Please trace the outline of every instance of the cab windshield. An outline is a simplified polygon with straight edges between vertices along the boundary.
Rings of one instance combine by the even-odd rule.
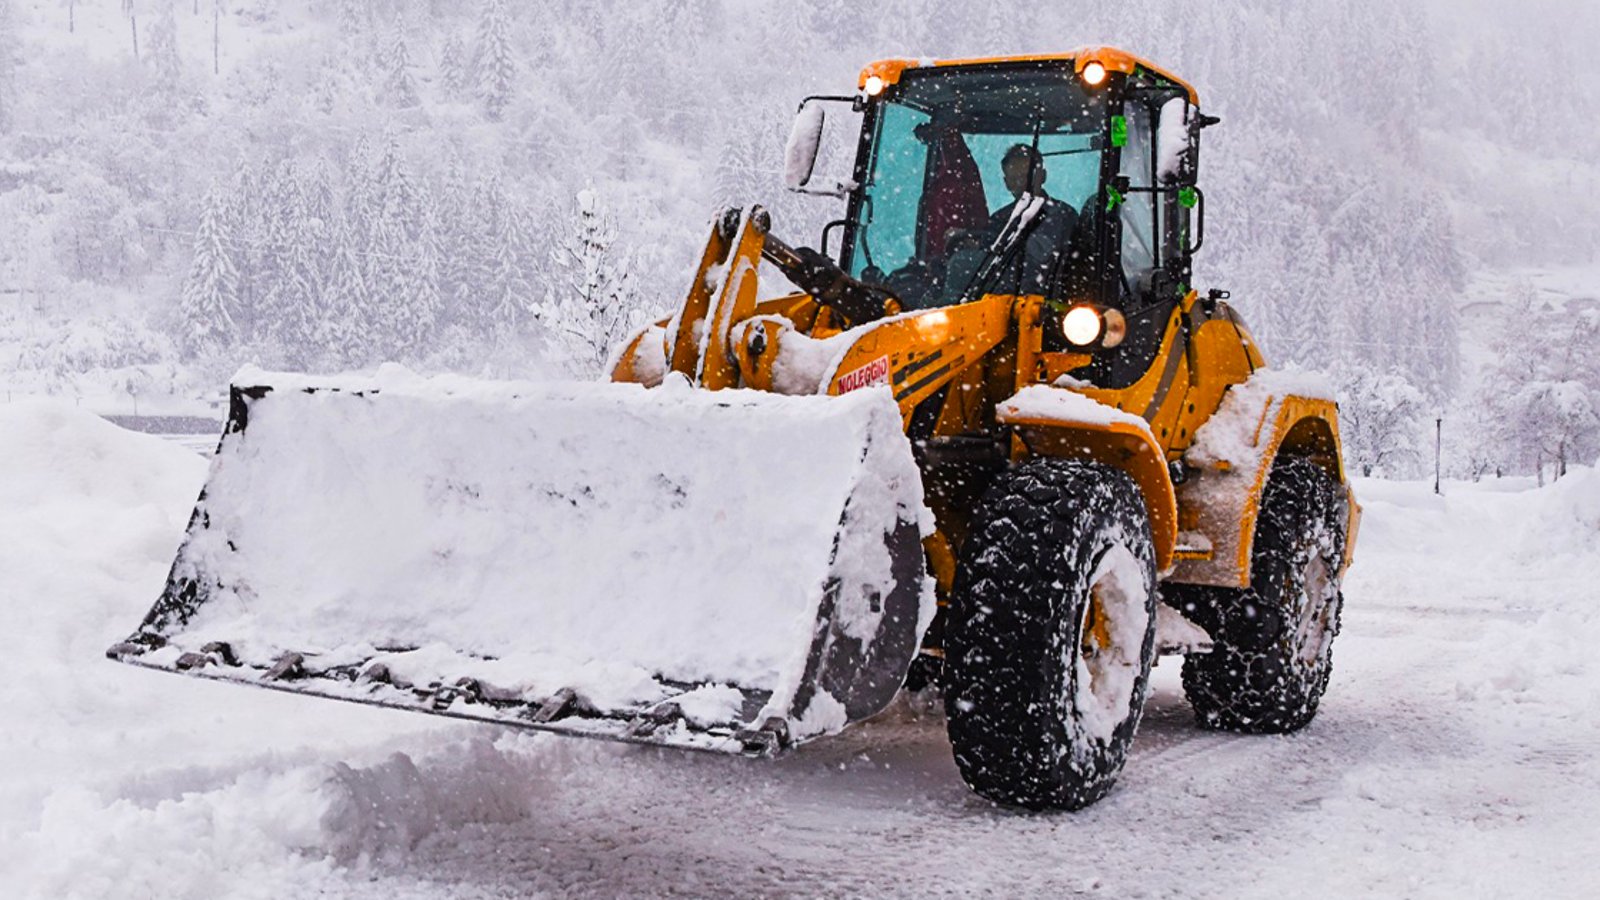
[[[1066,64],[1003,69],[906,71],[894,93],[877,111],[869,165],[851,245],[850,272],[861,280],[888,285],[909,308],[926,308],[956,302],[978,289],[991,293],[1050,294],[1077,257],[1073,243],[1086,237],[1090,226],[1077,227],[1100,188],[1107,108],[1102,95],[1088,95]],[[1028,225],[1006,253],[1001,238],[1014,218]]]

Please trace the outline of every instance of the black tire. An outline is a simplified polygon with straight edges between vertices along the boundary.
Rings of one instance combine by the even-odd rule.
[[[1215,647],[1210,653],[1188,655],[1182,673],[1184,689],[1201,727],[1251,733],[1289,733],[1306,726],[1315,716],[1332,671],[1332,642],[1339,630],[1343,599],[1340,584],[1344,545],[1345,502],[1338,483],[1316,464],[1300,458],[1282,458],[1273,465],[1263,496],[1252,553],[1251,588],[1243,590],[1178,588],[1179,607],[1212,635]]]
[[[1027,462],[1000,476],[982,501],[960,555],[946,623],[943,680],[948,733],[962,778],[979,794],[998,803],[1033,809],[1079,809],[1105,796],[1120,771],[1141,715],[1154,652],[1155,570],[1148,514],[1137,488],[1127,473],[1094,463],[1041,459]]]

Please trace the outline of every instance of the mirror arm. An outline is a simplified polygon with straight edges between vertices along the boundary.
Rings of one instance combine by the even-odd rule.
[[[842,228],[848,224],[847,219],[838,219],[826,224],[822,231],[819,243],[821,253],[831,259],[833,258],[828,250],[829,235],[836,229]]]
[[[852,96],[832,95],[811,95],[802,99],[797,108],[797,113],[799,108],[803,108],[806,104],[814,101],[819,102],[834,102],[849,103],[853,104],[856,98]]]

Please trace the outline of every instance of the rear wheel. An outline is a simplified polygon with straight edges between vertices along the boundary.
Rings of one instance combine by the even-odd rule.
[[[1154,647],[1155,570],[1148,516],[1138,490],[1126,473],[1099,464],[1037,459],[1002,475],[985,497],[962,550],[946,625],[943,679],[949,736],[962,777],[977,793],[997,802],[1033,809],[1078,809],[1100,799],[1111,787],[1122,766],[1142,712]]]
[[[1297,730],[1312,721],[1330,678],[1332,641],[1339,629],[1342,604],[1340,585],[1344,546],[1343,500],[1335,480],[1311,461],[1287,457],[1275,463],[1263,495],[1252,555],[1251,587],[1245,590],[1183,589],[1181,608],[1211,633],[1215,647],[1209,654],[1187,656],[1183,670],[1184,688],[1201,726],[1252,733],[1285,733]]]

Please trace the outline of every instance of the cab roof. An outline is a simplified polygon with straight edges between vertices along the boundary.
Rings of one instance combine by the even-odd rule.
[[[1139,68],[1175,83],[1185,90],[1191,103],[1199,106],[1198,93],[1192,85],[1152,62],[1117,48],[1106,46],[1089,46],[1062,53],[933,60],[929,59],[889,58],[870,63],[863,68],[858,79],[858,88],[864,87],[868,78],[875,75],[881,78],[885,84],[896,84],[906,69],[937,67],[963,67],[996,64],[1053,61],[1072,62],[1074,72],[1080,73],[1090,62],[1098,62],[1109,71],[1131,74]]]

